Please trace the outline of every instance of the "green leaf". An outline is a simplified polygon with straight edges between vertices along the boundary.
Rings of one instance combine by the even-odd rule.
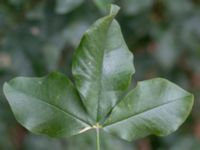
[[[64,14],[69,12],[71,11],[83,3],[83,0],[56,0],[56,6],[55,11],[60,14]]]
[[[176,130],[187,118],[192,108],[193,102],[193,95],[180,88],[174,84],[166,80],[160,78],[139,82],[135,89],[130,92],[125,98],[121,98],[129,86],[132,75],[135,71],[133,64],[133,56],[126,45],[121,32],[120,26],[114,18],[117,14],[119,10],[118,6],[112,4],[110,14],[96,21],[85,33],[75,53],[72,67],[72,71],[75,81],[75,88],[65,75],[54,72],[45,77],[39,78],[33,78],[19,77],[14,79],[9,82],[4,84],[4,93],[18,122],[33,133],[42,134],[54,137],[61,136],[69,136],[78,134],[86,131],[90,129],[95,129],[98,134],[100,128],[110,133],[129,141],[152,134],[160,136],[167,135]],[[97,144],[99,138],[97,133]]]
[[[190,112],[192,108],[193,104],[193,95],[185,91],[174,84],[164,79],[158,78],[152,79],[147,81],[139,82],[135,89],[130,92],[120,103],[118,103],[111,113],[108,119],[104,124],[104,130],[105,130],[117,136],[129,141],[143,137],[148,135],[153,134],[160,136],[164,136],[169,134],[176,130],[186,119]]]
[[[113,106],[117,103],[119,95],[125,90],[126,90],[130,83],[131,77],[135,70],[133,64],[133,57],[131,53],[128,49],[121,33],[120,27],[116,20],[113,20],[117,13],[119,9],[119,7],[112,5],[110,14],[109,15],[98,20],[86,31],[81,41],[79,46],[76,51],[74,57],[72,70],[78,90],[83,99],[83,102],[88,112],[94,121],[101,121],[109,113]]]
[[[9,82],[4,84],[4,92],[13,111],[17,120],[25,127],[29,130],[34,133],[43,134],[55,137],[60,136],[69,136],[74,135],[79,133],[86,128],[90,126],[84,108],[78,95],[72,84],[63,74],[54,72],[45,77],[41,78],[33,78],[19,77],[14,79]]]

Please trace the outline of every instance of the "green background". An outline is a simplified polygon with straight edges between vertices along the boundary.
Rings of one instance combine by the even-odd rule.
[[[58,70],[66,74],[71,78],[71,66],[73,53],[79,42],[82,35],[85,31],[95,20],[104,15],[107,10],[107,4],[113,0],[0,0],[0,89],[0,150],[78,150],[82,149],[87,150],[95,150],[95,133],[91,131],[87,133],[67,139],[52,139],[42,136],[33,135],[20,126],[15,120],[2,91],[2,86],[4,82],[16,76],[43,76],[52,71]],[[152,136],[129,143],[101,132],[102,150],[123,150],[200,150],[200,0],[114,0],[112,1],[120,6],[121,10],[117,18],[122,28],[123,34],[129,48],[133,53],[135,57],[134,63],[136,68],[136,73],[132,82],[133,86],[138,81],[155,77],[162,77],[174,82],[195,95],[195,105],[193,111],[190,116],[184,124],[178,131],[167,137],[158,137]]]

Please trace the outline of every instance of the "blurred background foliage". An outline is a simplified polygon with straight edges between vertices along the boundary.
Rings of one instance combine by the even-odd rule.
[[[51,139],[47,137],[34,135],[28,132],[16,122],[6,100],[2,92],[2,84],[13,77],[18,76],[43,76],[54,70],[58,70],[65,73],[71,78],[71,63],[74,51],[77,46],[84,31],[98,18],[107,12],[109,3],[113,2],[117,4],[122,8],[117,18],[121,26],[126,41],[130,49],[134,53],[135,59],[136,73],[133,80],[133,86],[137,81],[157,77],[163,77],[172,81],[195,94],[195,104],[194,109],[188,120],[178,131],[167,137],[158,137],[152,136],[129,143],[108,135],[102,133],[102,150],[184,150],[200,150],[200,0],[0,0],[0,102],[0,150],[78,150],[82,149],[87,150],[91,150],[95,149],[95,136],[93,131],[77,136],[71,138]]]

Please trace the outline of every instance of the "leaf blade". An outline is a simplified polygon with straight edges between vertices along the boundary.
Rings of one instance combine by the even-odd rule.
[[[7,98],[13,112],[17,120],[26,128],[32,132],[38,134],[43,134],[54,137],[65,136],[71,136],[77,134],[86,128],[90,126],[87,116],[84,110],[79,97],[76,95],[77,93],[69,80],[63,75],[59,73],[54,72],[45,77],[41,78],[29,78],[19,77],[12,80],[8,83],[4,83],[4,93]]]
[[[84,35],[78,48],[75,53],[73,62],[72,71],[73,75],[75,79],[76,86],[79,91],[85,105],[89,113],[92,117],[94,121],[98,121],[102,120],[116,103],[118,99],[119,94],[123,91],[129,86],[131,77],[135,70],[133,64],[133,56],[129,51],[123,39],[120,28],[118,24],[114,19],[115,15],[118,13],[119,9],[117,6],[113,5],[111,8],[109,15],[100,19],[92,25],[90,29]],[[125,66],[120,68],[119,66]],[[118,60],[121,59],[121,61]]]
[[[131,140],[141,138],[148,135],[153,134],[160,136],[164,136],[169,134],[177,129],[185,120],[188,116],[192,108],[193,104],[193,95],[185,91],[174,84],[168,81],[163,79],[158,78],[150,80],[141,82],[136,86],[136,88],[129,93],[113,110],[110,116],[104,125],[104,130],[116,135],[126,140],[131,141]]]

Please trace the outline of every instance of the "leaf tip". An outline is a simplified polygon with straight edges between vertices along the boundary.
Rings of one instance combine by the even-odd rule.
[[[114,4],[111,4],[110,9],[110,15],[116,16],[118,13],[120,9],[120,7]]]

